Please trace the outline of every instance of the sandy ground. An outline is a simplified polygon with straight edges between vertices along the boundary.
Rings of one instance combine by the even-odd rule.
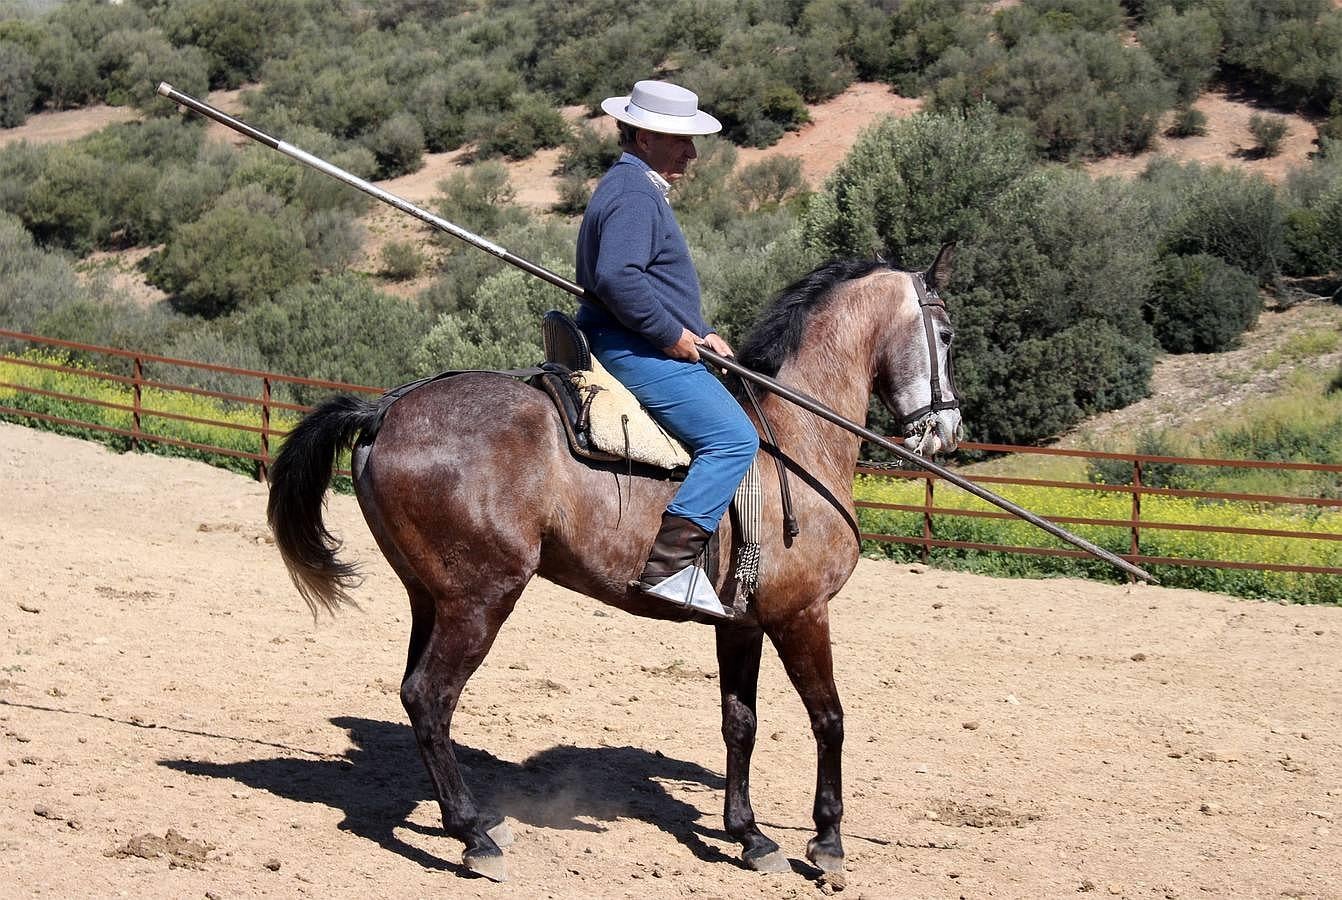
[[[1207,117],[1207,131],[1205,135],[1174,139],[1162,133],[1173,121],[1174,113],[1167,113],[1162,120],[1162,131],[1154,138],[1151,150],[1132,156],[1113,156],[1086,163],[1085,168],[1093,177],[1111,176],[1134,177],[1141,174],[1155,156],[1169,156],[1183,163],[1192,162],[1241,169],[1275,182],[1283,182],[1291,170],[1306,165],[1310,154],[1317,150],[1318,127],[1307,118],[1230,97],[1222,90],[1204,92],[1192,105]],[[1258,143],[1249,130],[1249,121],[1255,113],[1286,120],[1288,130],[1277,156],[1261,158],[1252,152]]]
[[[477,794],[507,815],[518,840],[508,852],[513,879],[502,887],[462,874],[459,844],[440,835],[437,811],[396,694],[408,625],[402,592],[375,550],[351,497],[332,498],[329,518],[369,573],[358,611],[314,624],[288,582],[264,527],[262,486],[190,461],[111,453],[94,444],[0,424],[0,628],[0,895],[182,897],[283,896],[618,897],[811,897],[823,890],[802,860],[814,781],[814,748],[801,707],[771,653],[765,653],[753,790],[758,818],[795,861],[793,874],[766,877],[741,869],[721,828],[723,773],[711,633],[703,626],[643,622],[542,582],[533,583],[463,700],[455,735]],[[1187,591],[1058,581],[998,580],[865,560],[833,607],[838,675],[847,710],[847,897],[1342,897],[1342,609],[1270,605]]]

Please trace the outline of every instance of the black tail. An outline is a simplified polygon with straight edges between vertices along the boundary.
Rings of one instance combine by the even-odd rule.
[[[293,581],[315,616],[319,605],[333,614],[341,603],[353,603],[346,590],[361,582],[356,566],[336,559],[340,543],[326,528],[323,521],[323,501],[339,451],[351,445],[360,433],[375,419],[377,404],[346,395],[325,401],[303,419],[288,436],[270,471],[268,519],[284,562]]]

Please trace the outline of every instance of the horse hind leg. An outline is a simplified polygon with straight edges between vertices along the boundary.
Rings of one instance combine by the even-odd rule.
[[[416,741],[438,799],[445,831],[464,843],[463,866],[498,883],[507,880],[507,871],[501,847],[511,843],[511,833],[499,819],[482,813],[461,774],[451,740],[451,721],[465,684],[486,657],[501,626],[511,612],[528,579],[524,578],[505,588],[496,586],[491,595],[410,589],[413,620],[407,666],[401,687],[401,699],[413,726]]]
[[[763,834],[756,823],[749,795],[749,774],[757,727],[756,700],[763,635],[759,629],[746,631],[722,624],[717,630],[717,647],[722,705],[722,731],[727,753],[724,825],[729,835],[742,844],[742,859],[749,868],[763,873],[778,874],[792,871],[786,856],[775,842]]]

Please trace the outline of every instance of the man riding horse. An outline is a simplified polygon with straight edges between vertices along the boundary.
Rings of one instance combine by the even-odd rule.
[[[692,138],[720,131],[720,122],[699,109],[695,93],[668,82],[639,81],[630,95],[605,99],[601,108],[616,119],[622,155],[600,181],[583,217],[576,250],[576,281],[600,301],[584,300],[576,317],[601,365],[627,387],[660,424],[689,448],[692,458],[685,480],[667,507],[637,586],[647,591],[694,563],[714,532],[758,450],[758,433],[734,398],[699,360],[698,344],[726,357],[734,351],[703,319],[698,278],[685,239],[669,203],[668,192],[697,154]],[[710,614],[729,615],[715,600]]]

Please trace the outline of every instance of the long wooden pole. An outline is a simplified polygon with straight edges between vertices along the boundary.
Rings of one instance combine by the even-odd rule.
[[[708,362],[754,383],[927,471],[1144,581],[1158,583],[1154,577],[1136,565],[1070,532],[839,414],[814,398],[794,390],[771,378],[700,346],[699,355]],[[578,297],[600,302],[579,285],[545,268],[515,255],[504,248],[468,231],[328,162],[263,132],[163,82],[158,87],[159,94],[182,106],[207,117],[247,137],[328,175],[420,220]]]

